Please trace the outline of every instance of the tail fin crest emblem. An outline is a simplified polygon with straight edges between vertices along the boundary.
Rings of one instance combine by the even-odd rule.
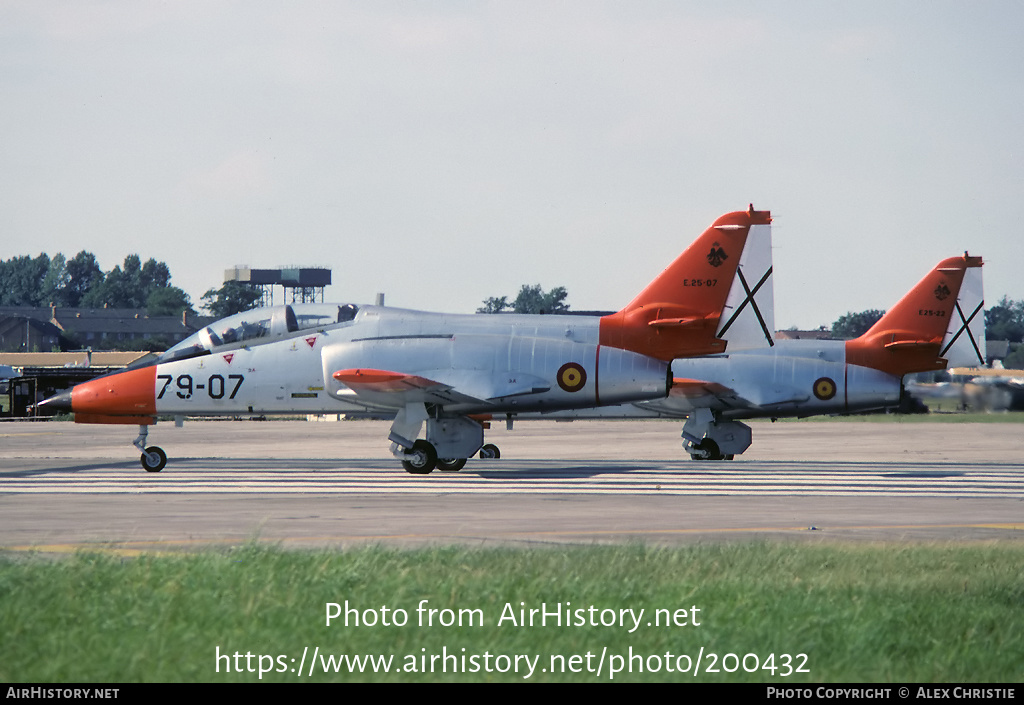
[[[707,256],[708,261],[711,266],[716,268],[721,266],[729,257],[725,250],[721,247],[719,243],[715,242]]]

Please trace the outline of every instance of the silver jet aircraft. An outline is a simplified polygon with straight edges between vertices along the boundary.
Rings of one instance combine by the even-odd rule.
[[[774,321],[771,299],[771,216],[751,208],[721,216],[625,308],[608,316],[441,314],[373,306],[302,304],[256,309],[218,321],[165,352],[154,364],[97,378],[40,403],[41,410],[74,411],[75,422],[138,424],[142,466],[153,473],[165,467],[166,455],[158,446],[146,446],[148,427],[161,415],[297,414],[358,412],[394,416],[389,435],[392,452],[410,473],[460,469],[471,455],[498,456],[497,447],[484,445],[484,418],[665,399],[672,385],[671,360],[770,345]]]
[[[751,428],[738,419],[804,417],[874,411],[897,407],[903,393],[903,379],[906,374],[944,369],[960,365],[985,365],[985,343],[982,259],[966,255],[943,260],[861,337],[851,340],[778,340],[771,348],[672,361],[673,386],[666,397],[610,407],[560,412],[550,415],[554,418],[686,418],[682,433],[684,448],[694,460],[730,460],[751,446]]]

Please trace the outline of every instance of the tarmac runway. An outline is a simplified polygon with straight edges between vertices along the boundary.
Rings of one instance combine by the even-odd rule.
[[[999,423],[755,422],[752,448],[732,462],[690,461],[680,447],[680,421],[521,422],[511,431],[496,423],[486,439],[502,448],[500,460],[471,460],[461,472],[410,476],[388,452],[388,422],[188,421],[182,429],[163,423],[151,429],[149,443],[162,446],[170,458],[163,473],[144,473],[132,444],[137,427],[79,425],[66,422],[0,424],[0,550],[63,552],[95,547],[127,553],[238,545],[254,541],[290,547],[384,545],[571,545],[640,541],[656,545],[718,540],[907,541],[1022,540],[1024,529],[1024,425]]]

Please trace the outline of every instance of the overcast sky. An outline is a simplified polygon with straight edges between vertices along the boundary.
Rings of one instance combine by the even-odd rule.
[[[627,302],[716,217],[752,204],[773,212],[776,320],[778,328],[826,326],[847,311],[889,307],[939,260],[968,251],[985,257],[986,300],[1024,299],[1024,242],[1017,223],[1024,187],[1024,3],[1015,1],[687,2],[674,1],[258,2],[251,0],[60,2],[0,0],[0,258],[89,250],[108,271],[131,253],[163,261],[194,303],[235,264],[326,266],[334,270],[327,300],[371,303],[379,290],[393,306],[471,313],[487,296],[514,296],[523,283],[566,287],[575,309],[617,309]]]

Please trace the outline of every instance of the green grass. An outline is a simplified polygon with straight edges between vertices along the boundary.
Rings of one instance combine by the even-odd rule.
[[[494,658],[518,654],[540,659],[530,681],[608,681],[609,657],[599,678],[594,674],[600,655],[643,655],[645,672],[617,673],[615,680],[805,682],[1011,682],[1024,680],[1024,543],[1011,544],[822,546],[751,543],[660,549],[645,546],[482,550],[448,548],[408,551],[381,548],[304,552],[249,547],[228,552],[122,558],[112,554],[83,554],[60,560],[21,556],[0,560],[0,682],[256,682],[262,654],[265,682],[342,681],[522,681],[525,673],[483,671],[506,663]],[[478,673],[439,672],[293,674],[307,646],[307,671],[315,646],[324,654],[391,654],[397,667],[446,650],[457,658],[477,656]],[[515,610],[569,602],[575,608],[645,610],[640,628],[593,625],[497,626],[507,603]],[[343,617],[326,626],[326,604],[347,602],[367,617],[404,608],[409,618],[406,626],[345,626]],[[416,610],[422,599],[434,609],[477,610],[484,624],[420,627]],[[656,609],[701,609],[685,626],[646,626]],[[553,655],[579,656],[578,666],[585,669],[590,652],[592,672],[545,673]],[[761,664],[773,653],[775,670],[744,671],[741,662],[724,654],[756,654]],[[665,672],[665,655],[670,653],[673,668],[687,666],[682,654],[695,659],[704,648],[701,674]],[[711,652],[731,672],[705,673]],[[781,677],[786,664],[800,666],[805,653],[808,672]]]

